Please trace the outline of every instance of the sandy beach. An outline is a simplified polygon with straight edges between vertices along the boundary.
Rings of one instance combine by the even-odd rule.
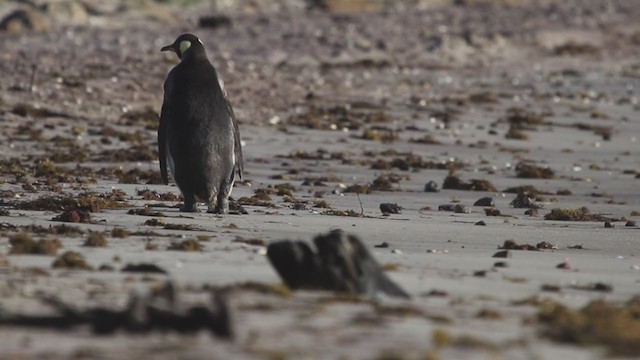
[[[640,103],[640,8],[635,1],[406,1],[154,1],[118,2],[38,0],[32,6],[8,0],[0,8],[0,153],[0,359],[536,359],[640,358],[640,342]],[[156,133],[166,74],[179,60],[159,50],[187,30],[200,37],[223,82],[239,122],[245,158],[245,178],[236,183],[231,197],[247,214],[211,215],[201,203],[199,213],[181,213],[179,188],[160,182]],[[212,291],[225,290],[232,316],[233,338],[219,338],[206,331],[94,334],[89,326],[35,327],[2,324],[13,315],[56,315],[44,299],[56,299],[80,311],[94,308],[123,309],[133,294],[147,294],[171,280],[183,305],[205,302]],[[265,257],[267,245],[278,240],[310,240],[335,228],[359,237],[392,280],[412,296],[406,301],[383,295],[373,298],[310,290],[290,291]],[[165,272],[123,272],[128,265],[150,264]],[[80,254],[85,263],[55,262],[70,251]],[[380,204],[398,204],[400,213],[381,213]]]

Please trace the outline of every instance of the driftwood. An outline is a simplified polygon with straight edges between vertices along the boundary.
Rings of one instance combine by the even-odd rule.
[[[314,241],[316,252],[305,242],[299,241],[281,241],[272,243],[268,247],[267,255],[271,263],[285,283],[292,289],[322,289],[354,294],[362,294],[373,297],[379,292],[395,297],[409,298],[409,295],[386,275],[379,264],[371,255],[363,243],[356,236],[347,234],[340,230],[335,230],[326,234],[315,237]]]
[[[0,326],[6,325],[63,329],[84,325],[89,325],[96,334],[111,334],[119,330],[134,333],[147,333],[153,331],[174,331],[182,333],[191,333],[201,330],[209,330],[215,335],[222,338],[229,338],[233,336],[230,313],[226,298],[222,293],[212,292],[210,304],[201,304],[185,309],[180,309],[175,288],[171,283],[167,283],[161,288],[146,296],[132,295],[126,308],[122,310],[114,310],[107,308],[99,307],[81,311],[73,308],[58,299],[43,297],[43,301],[57,310],[57,314],[51,315],[31,315],[0,313]]]

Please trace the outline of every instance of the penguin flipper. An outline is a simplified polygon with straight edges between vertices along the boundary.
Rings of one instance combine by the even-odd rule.
[[[242,179],[243,175],[243,155],[239,129],[236,117],[232,107],[228,99],[226,92],[224,92],[224,97],[226,104],[229,116],[233,126],[234,142],[234,153],[236,161],[235,165],[240,179]]]
[[[166,131],[166,127],[168,112],[166,108],[165,102],[162,107],[159,126],[158,131],[158,147],[160,167],[161,177],[164,184],[166,185],[168,184],[167,163],[167,146]]]

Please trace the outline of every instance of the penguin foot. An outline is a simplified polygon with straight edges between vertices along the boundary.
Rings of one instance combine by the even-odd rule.
[[[180,209],[181,212],[190,212],[194,213],[195,212],[199,212],[195,204],[186,205],[185,203]]]
[[[213,207],[209,206],[207,212],[210,213],[214,214],[227,215],[229,211],[223,207],[219,206]]]

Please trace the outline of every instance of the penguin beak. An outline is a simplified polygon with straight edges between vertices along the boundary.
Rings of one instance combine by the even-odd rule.
[[[170,45],[165,46],[161,48],[161,52],[167,51],[171,51],[177,53],[176,48],[175,50],[174,44],[170,44]]]

